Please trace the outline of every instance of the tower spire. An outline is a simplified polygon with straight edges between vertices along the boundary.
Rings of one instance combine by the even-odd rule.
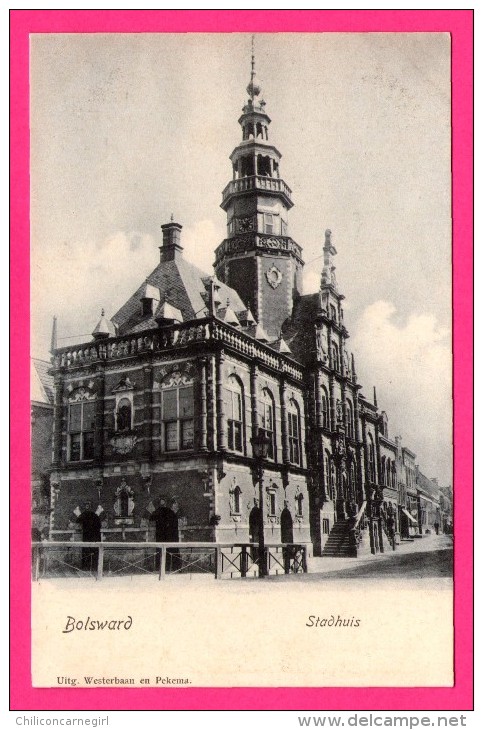
[[[253,104],[255,97],[259,96],[261,92],[261,88],[260,84],[256,78],[255,63],[255,54],[254,39],[254,35],[252,35],[251,42],[251,72],[250,81],[247,87],[247,91],[249,95],[252,104]]]
[[[51,340],[51,344],[50,353],[54,353],[57,348],[57,316],[54,316],[53,319],[52,329]]]

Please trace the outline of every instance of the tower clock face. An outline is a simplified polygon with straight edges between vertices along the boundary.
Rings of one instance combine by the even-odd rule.
[[[245,232],[252,231],[253,229],[253,219],[248,217],[244,218],[242,218],[238,219],[237,224],[237,230],[240,232]]]

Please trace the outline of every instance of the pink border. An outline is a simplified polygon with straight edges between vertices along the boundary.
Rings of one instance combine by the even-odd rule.
[[[473,14],[472,10],[290,11],[128,11],[14,10],[10,12],[11,66],[11,386],[14,396],[11,414],[11,524],[16,526],[11,536],[11,710],[74,710],[236,709],[335,710],[472,710],[473,620],[473,544],[472,521],[473,447],[472,414],[473,290],[472,281],[473,189],[472,164]],[[30,437],[29,370],[29,304],[24,294],[29,281],[29,33],[160,32],[283,32],[450,32],[452,37],[453,211],[454,250],[453,263],[454,301],[454,482],[456,486],[455,541],[455,686],[451,688],[326,688],[272,688],[257,692],[252,689],[135,689],[120,693],[114,689],[32,689],[30,677],[30,495],[29,443]]]

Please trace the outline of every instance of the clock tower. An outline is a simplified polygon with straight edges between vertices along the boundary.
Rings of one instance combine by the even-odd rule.
[[[242,130],[242,140],[235,148],[230,157],[234,177],[223,190],[221,206],[227,215],[227,237],[216,250],[215,271],[218,278],[236,291],[251,310],[271,341],[279,338],[283,322],[291,315],[294,299],[300,294],[303,264],[301,247],[289,236],[288,212],[292,206],[291,190],[280,176],[280,152],[269,140],[268,129],[271,121],[265,109],[265,102],[261,97],[261,88],[256,78],[254,54],[252,48],[251,78],[247,88],[249,97],[238,120]]]

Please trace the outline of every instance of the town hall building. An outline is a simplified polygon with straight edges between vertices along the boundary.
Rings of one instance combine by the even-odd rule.
[[[178,514],[181,541],[256,542],[252,518],[260,506],[260,482],[263,478],[263,521],[266,541],[282,542],[281,512],[289,510],[293,526],[293,542],[308,544],[314,555],[374,553],[394,547],[400,539],[419,532],[418,502],[409,504],[416,472],[415,456],[389,435],[387,414],[378,408],[375,390],[372,398],[364,397],[344,320],[343,295],[337,285],[334,237],[329,229],[323,235],[323,265],[318,292],[302,293],[303,249],[290,235],[289,212],[293,205],[291,189],[282,177],[281,154],[270,138],[270,121],[252,65],[247,101],[240,116],[241,138],[231,155],[231,178],[222,193],[221,206],[227,217],[226,237],[215,250],[214,275],[208,276],[183,258],[182,225],[173,220],[163,224],[159,260],[150,274],[139,271],[139,287],[116,313],[103,311],[88,343],[67,347],[53,345],[51,374],[54,386],[50,522],[51,540],[78,534],[77,518],[88,501],[103,518],[104,539],[142,541],[153,537],[151,516],[160,498]],[[269,441],[261,478],[253,450],[252,440],[261,431]],[[425,497],[436,505],[438,496]]]

